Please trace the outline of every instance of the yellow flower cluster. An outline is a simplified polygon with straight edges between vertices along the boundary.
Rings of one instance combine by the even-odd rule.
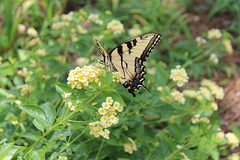
[[[225,40],[223,40],[222,43],[225,47],[227,52],[230,54],[232,54],[233,50],[231,43],[231,41],[227,39]]]
[[[133,152],[133,151],[137,151],[137,147],[136,146],[135,141],[133,141],[129,136],[128,140],[129,138],[130,143],[128,143],[124,144],[124,151],[129,153],[130,154],[134,153]]]
[[[176,101],[181,104],[184,104],[185,103],[185,99],[182,93],[176,90],[173,90],[171,93],[171,95],[175,101]]]
[[[219,139],[225,139],[225,135],[223,131],[219,128],[218,129],[219,132],[216,133],[216,137]]]
[[[12,94],[8,93],[6,93],[6,97],[9,98],[16,98],[16,96]]]
[[[34,37],[38,36],[38,32],[33,28],[28,28],[27,33],[30,37]]]
[[[202,37],[198,37],[194,40],[196,41],[198,46],[203,45],[201,44],[206,44],[206,40]]]
[[[32,89],[26,84],[19,86],[16,88],[21,89],[21,93],[22,97],[24,95],[30,95],[30,94],[32,91]]]
[[[201,85],[204,86],[208,87],[211,92],[211,94],[215,96],[216,99],[223,99],[224,95],[224,91],[222,87],[220,87],[217,85],[216,84],[216,83],[210,80],[205,79],[201,81]]]
[[[91,13],[88,17],[89,20],[97,24],[102,25],[103,23],[104,22],[100,19],[99,18],[99,14],[95,14]]]
[[[211,39],[217,39],[222,37],[222,34],[220,30],[218,29],[212,29],[208,31],[208,38]]]
[[[32,71],[28,71],[26,67],[24,67],[24,69],[23,67],[21,71],[20,69],[17,73],[19,73],[17,74],[25,78],[26,81],[29,81],[30,80],[30,76],[34,73]]]
[[[201,118],[200,119],[200,114],[195,114],[197,115],[193,115],[195,116],[191,118],[193,124],[197,124],[201,122],[208,123],[206,124],[210,123],[210,121],[207,117]]]
[[[67,84],[71,84],[72,88],[77,87],[79,89],[80,89],[84,86],[91,88],[88,86],[90,81],[91,82],[99,83],[99,78],[98,80],[99,73],[99,69],[93,66],[84,66],[83,68],[77,67],[73,70],[70,71],[67,80],[68,80]]]
[[[11,157],[7,156],[2,159],[3,160],[11,160],[13,158]]]
[[[139,28],[135,27],[128,30],[128,32],[129,36],[133,37],[140,36],[138,35],[142,34],[142,32]]]
[[[45,50],[46,49],[40,49],[36,50],[35,54],[39,56],[40,57],[42,57],[46,55],[47,54]]]
[[[69,26],[69,22],[65,22],[59,21],[61,22],[54,22],[52,25],[52,29],[55,30],[59,30],[65,28],[67,26]]]
[[[219,61],[217,55],[216,57],[216,53],[215,55],[214,53],[210,55],[209,60],[211,62],[215,64],[218,64]]]
[[[170,79],[174,80],[172,81],[177,81],[177,86],[181,87],[182,86],[186,83],[187,83],[189,78],[184,68],[180,68],[182,67],[179,65],[175,67],[177,68],[175,69],[171,69],[171,72]]]
[[[67,160],[68,158],[64,156],[61,156],[57,159],[60,160]]]
[[[30,40],[27,45],[28,47],[32,47],[38,44],[39,45],[42,43],[40,39],[39,38],[35,38],[31,40]]]
[[[231,154],[228,158],[228,160],[239,160],[240,159],[239,154],[240,153],[235,153]]]
[[[71,21],[73,16],[73,12],[72,11],[67,14],[62,14],[61,17],[62,21],[69,22]]]
[[[107,126],[106,123],[98,121],[94,122],[89,123],[90,127],[91,131],[90,129],[90,134],[95,136],[97,138],[101,135],[103,137],[107,139],[109,139],[109,136],[110,132],[107,128],[106,130]]]
[[[21,24],[18,24],[17,29],[20,34],[21,34],[25,33],[26,29],[25,25]]]
[[[82,25],[77,25],[77,29],[76,27],[77,33],[82,34],[84,34],[88,32],[88,31],[81,26]]]
[[[123,24],[119,21],[115,20],[113,20],[107,24],[107,29],[111,30],[111,32],[112,30],[114,34],[122,34],[120,33],[124,32],[124,28]]]
[[[121,82],[121,78],[122,80],[121,75],[119,72],[112,72],[112,74],[113,82],[117,81],[115,82]]]
[[[237,136],[233,133],[230,133],[230,132],[226,134],[225,135],[228,142],[231,146],[231,149],[235,149],[234,148],[239,146],[239,142],[240,142]]]
[[[113,124],[117,124],[119,122],[119,118],[115,116],[117,115],[116,111],[121,112],[123,111],[123,106],[121,106],[119,102],[115,102],[113,105],[113,102],[112,97],[107,97],[105,102],[102,103],[102,107],[98,109],[98,112],[101,116],[102,114],[101,121],[102,122],[107,124],[107,127],[109,127]]]

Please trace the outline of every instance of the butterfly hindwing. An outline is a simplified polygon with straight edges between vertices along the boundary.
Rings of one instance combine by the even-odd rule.
[[[143,83],[145,79],[144,76],[146,72],[144,71],[145,67],[143,63],[145,62],[152,50],[156,46],[159,41],[161,37],[161,35],[156,33],[148,33],[131,39],[119,45],[112,50],[107,56],[107,59],[102,53],[106,53],[102,46],[99,47],[101,54],[103,55],[103,60],[102,60],[106,66],[107,69],[108,67],[112,68],[107,70],[112,70],[120,72],[122,79],[123,86],[128,89],[129,92],[135,97],[134,91],[139,88],[142,87],[146,88]]]

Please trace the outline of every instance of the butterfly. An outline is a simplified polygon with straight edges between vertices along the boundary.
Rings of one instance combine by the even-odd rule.
[[[144,63],[147,59],[152,51],[161,39],[161,35],[156,33],[148,33],[131,39],[115,47],[111,52],[107,53],[99,41],[96,40],[96,42],[102,57],[102,59],[98,60],[101,62],[100,63],[104,64],[107,71],[112,71],[119,72],[121,75],[122,83],[125,88],[129,90],[127,91],[132,94],[134,98],[136,96],[134,92],[137,88],[138,91],[142,86],[150,92],[143,83],[145,79],[144,76],[147,73],[143,70],[145,69]]]

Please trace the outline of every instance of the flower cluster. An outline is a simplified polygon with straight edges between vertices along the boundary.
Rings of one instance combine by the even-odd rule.
[[[70,71],[67,80],[68,80],[67,84],[71,84],[72,88],[77,87],[79,89],[80,89],[84,86],[89,87],[89,82],[94,82],[99,83],[99,78],[98,80],[99,73],[99,69],[93,66],[84,66],[83,68],[77,67],[73,70]]]
[[[21,93],[22,97],[24,95],[29,95],[32,91],[32,89],[26,84],[19,86],[16,88],[21,89]]]
[[[208,31],[208,38],[211,39],[217,39],[222,37],[222,34],[220,30],[218,29],[212,29]]]
[[[132,37],[139,36],[141,33],[142,35],[142,32],[139,28],[135,27],[133,28],[132,28],[128,30],[128,34]]]
[[[60,160],[67,160],[68,158],[64,156],[61,156],[57,159]]]
[[[105,102],[102,103],[102,107],[98,109],[98,112],[101,116],[102,114],[101,121],[98,121],[89,123],[90,127],[90,134],[95,136],[96,138],[100,136],[100,135],[107,139],[109,139],[109,134],[110,132],[107,128],[111,126],[113,125],[111,124],[116,124],[119,122],[119,118],[115,116],[117,115],[116,111],[121,112],[123,111],[123,107],[121,106],[119,102],[115,102],[113,105],[113,101],[112,97],[107,97]]]
[[[176,90],[173,90],[171,93],[171,95],[175,101],[176,101],[181,104],[184,104],[185,103],[185,99],[182,93]]]
[[[26,29],[25,25],[21,24],[18,24],[17,29],[20,34],[21,34],[25,33]]]
[[[88,17],[89,20],[97,24],[102,25],[103,23],[104,22],[100,19],[99,18],[99,14],[93,14],[91,13]]]
[[[32,71],[28,71],[26,67],[24,67],[24,69],[23,67],[21,71],[20,69],[17,73],[19,73],[17,74],[25,78],[27,82],[28,81],[30,80],[30,76],[34,73]]]
[[[121,78],[122,80],[121,75],[119,72],[112,72],[112,74],[113,82],[117,81],[115,82],[121,82]]]
[[[136,146],[135,141],[133,141],[129,136],[128,140],[129,138],[130,143],[128,143],[124,144],[124,151],[129,153],[130,154],[134,153],[133,152],[133,151],[137,151],[137,147]]]
[[[225,47],[227,52],[230,54],[232,54],[233,50],[231,43],[232,42],[228,39],[226,39],[222,41],[222,43]]]
[[[39,56],[40,57],[42,57],[46,55],[47,54],[45,50],[46,49],[40,49],[36,50],[35,54]]]
[[[90,134],[95,136],[96,138],[100,136],[100,135],[107,139],[109,139],[109,136],[110,132],[107,128],[106,130],[107,126],[106,123],[98,121],[94,122],[89,123],[90,127],[91,131],[90,129]]]
[[[233,133],[226,133],[225,135],[228,142],[231,146],[231,149],[235,149],[234,148],[239,146],[239,142],[240,142],[237,136]]]
[[[223,99],[224,95],[224,91],[222,87],[220,87],[217,85],[216,84],[216,83],[210,80],[205,79],[201,81],[201,85],[204,86],[208,87],[211,92],[211,94],[215,96],[216,99],[221,99],[219,100]]]
[[[197,124],[201,122],[208,123],[206,124],[210,123],[210,121],[207,117],[201,118],[200,119],[200,114],[196,114],[198,115],[193,115],[195,116],[191,118],[193,124]]]
[[[239,153],[235,153],[231,154],[228,158],[228,160],[239,160],[240,156],[239,158]]]
[[[177,68],[176,69],[172,69],[171,72],[170,79],[174,80],[172,81],[177,81],[177,85],[180,87],[184,85],[186,83],[187,83],[189,78],[184,68],[180,68],[182,67],[179,65],[175,67]]]
[[[38,32],[33,28],[28,28],[27,33],[30,37],[34,37],[38,36]]]
[[[73,16],[73,12],[69,12],[68,14],[62,14],[61,17],[62,21],[69,22],[71,21]]]
[[[209,58],[209,61],[215,64],[218,64],[219,61],[217,56],[215,55],[217,54],[211,54]]]
[[[202,37],[198,37],[194,40],[196,41],[198,46],[203,45],[201,44],[206,44],[206,40]]]
[[[112,97],[107,97],[105,102],[102,103],[102,107],[98,109],[98,112],[101,116],[102,114],[101,121],[102,122],[107,124],[107,127],[109,127],[113,124],[117,124],[119,120],[119,118],[115,116],[117,115],[116,111],[121,112],[123,111],[123,107],[121,106],[119,102],[115,102],[114,105],[113,102]],[[113,103],[113,106],[110,105],[112,105]]]
[[[115,20],[113,20],[107,24],[107,29],[111,29],[109,30],[113,31],[114,34],[119,34],[123,32],[124,32],[124,28],[123,24],[119,21]]]

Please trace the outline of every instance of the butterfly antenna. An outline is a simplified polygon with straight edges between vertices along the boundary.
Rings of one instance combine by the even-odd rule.
[[[142,85],[143,87],[151,93],[151,92],[143,83]]]

